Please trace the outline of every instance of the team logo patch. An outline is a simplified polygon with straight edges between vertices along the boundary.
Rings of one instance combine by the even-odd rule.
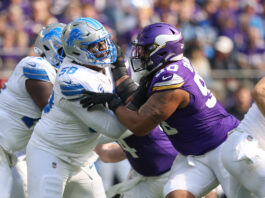
[[[36,63],[28,63],[28,65],[32,67],[36,67],[37,66]]]
[[[163,75],[161,79],[163,80],[161,81],[166,81],[171,79],[173,75],[174,74],[170,74],[168,75]]]

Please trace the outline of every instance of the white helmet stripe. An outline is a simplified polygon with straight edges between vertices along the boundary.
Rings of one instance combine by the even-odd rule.
[[[156,40],[153,42],[159,46],[149,55],[151,56],[155,53],[160,49],[164,47],[165,47],[166,43],[172,41],[179,41],[181,38],[181,34],[179,33],[180,34],[168,35],[165,34],[159,35],[154,39]]]

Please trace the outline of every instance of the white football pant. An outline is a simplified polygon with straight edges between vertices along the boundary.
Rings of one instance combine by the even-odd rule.
[[[221,150],[222,144],[215,149],[204,154],[199,156],[190,156],[192,155],[184,156],[179,153],[176,158],[174,162],[170,171],[169,179],[164,188],[164,197],[173,191],[178,190],[185,190],[193,194],[196,198],[201,197],[207,194],[216,187],[219,182],[226,194],[229,190],[229,182],[230,176],[226,169],[223,166],[221,159]]]
[[[28,198],[45,198],[49,197],[56,198],[99,198],[106,198],[102,181],[96,170],[94,164],[86,167],[82,168],[77,167],[63,161],[53,155],[49,153],[39,149],[29,143],[27,147],[27,159],[28,181]]]
[[[248,133],[237,131],[239,130],[234,130],[234,132],[230,134],[228,139],[225,143],[223,147],[222,154],[222,158],[225,168],[230,172],[233,177],[231,181],[230,190],[230,195],[229,197],[233,198],[254,197],[265,198],[265,150],[261,149],[257,140]]]

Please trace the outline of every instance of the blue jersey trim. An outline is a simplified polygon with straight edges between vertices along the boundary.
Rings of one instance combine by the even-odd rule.
[[[23,67],[23,72],[25,77],[32,79],[39,80],[50,81],[49,77],[48,77],[47,73],[44,69],[40,69],[32,68]]]
[[[74,85],[60,85],[61,91],[62,94],[66,96],[76,96],[82,94],[82,92],[84,89],[84,87],[80,84],[76,84]]]

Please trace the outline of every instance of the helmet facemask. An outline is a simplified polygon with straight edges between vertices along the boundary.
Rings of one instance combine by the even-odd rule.
[[[134,42],[131,51],[131,55],[130,59],[132,68],[133,68],[134,72],[138,72],[144,70],[148,70],[149,72],[149,66],[153,64],[153,62],[150,57],[150,54],[153,48],[153,46],[146,46],[137,44],[137,42]]]
[[[107,66],[115,61],[114,58],[113,54],[117,54],[115,46],[113,42],[110,38],[110,34],[107,35],[107,36],[92,42],[81,42],[80,49],[84,51],[87,55],[87,59],[89,60],[89,65],[97,66],[99,67],[103,67]]]

